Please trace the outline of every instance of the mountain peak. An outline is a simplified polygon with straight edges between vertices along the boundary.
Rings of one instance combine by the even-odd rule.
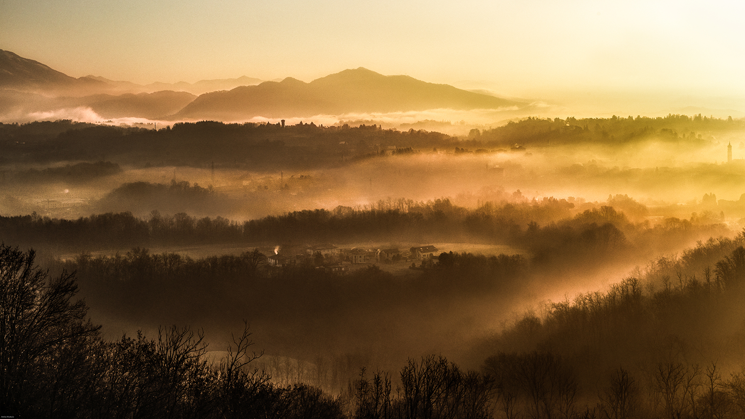
[[[306,83],[292,77],[286,77],[279,83],[282,85],[288,86],[301,85],[305,85]]]
[[[354,83],[382,79],[388,77],[378,73],[367,69],[363,67],[361,67],[354,69],[348,69],[314,80],[311,84],[316,84],[337,83],[341,82],[348,83]]]

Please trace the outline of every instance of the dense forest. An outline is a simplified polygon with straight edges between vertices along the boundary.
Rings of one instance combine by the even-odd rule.
[[[43,216],[71,219],[90,214],[131,212],[140,218],[155,210],[165,214],[188,213],[199,218],[220,216],[242,221],[310,209],[333,210],[336,206],[353,207],[401,197],[418,201],[447,198],[461,206],[474,207],[490,199],[488,190],[522,191],[528,198],[561,197],[599,201],[610,195],[629,195],[651,208],[648,215],[682,218],[701,211],[724,212],[730,224],[745,219],[741,169],[745,148],[741,139],[743,121],[671,115],[664,118],[547,119],[529,118],[492,129],[475,130],[466,138],[419,130],[400,131],[375,125],[337,125],[227,124],[216,122],[181,123],[156,130],[150,129],[87,124],[66,121],[0,125],[0,212],[4,215],[26,215],[35,212]],[[731,161],[726,160],[728,145],[732,146]]]
[[[393,129],[382,129],[380,125],[338,126],[321,126],[313,123],[292,125],[265,123],[229,124],[211,121],[192,123],[179,123],[157,130],[77,123],[69,121],[39,122],[24,124],[0,124],[0,153],[4,162],[46,164],[58,161],[90,161],[109,160],[119,164],[141,166],[184,166],[205,167],[213,163],[220,167],[239,167],[254,170],[307,169],[336,166],[377,155],[391,149],[434,150],[457,150],[469,152],[508,151],[515,145],[534,147],[589,144],[613,147],[654,139],[696,146],[711,140],[712,135],[745,129],[745,122],[739,120],[710,118],[701,116],[669,115],[663,118],[635,117],[543,119],[532,117],[491,129],[473,129],[466,140],[434,132],[419,130],[400,131]]]
[[[541,315],[529,314],[498,335],[486,346],[499,352],[487,358],[483,370],[499,377],[500,407],[507,417],[513,417],[523,407],[535,417],[554,417],[548,409],[568,409],[567,403],[594,397],[599,403],[596,410],[608,417],[718,418],[743,416],[743,370],[743,317],[741,306],[745,281],[745,233],[733,239],[712,239],[685,252],[677,259],[661,258],[642,275],[625,279],[604,292],[585,293],[563,302],[548,303]],[[552,400],[547,403],[540,398]]]
[[[464,242],[508,245],[523,249],[534,256],[536,261],[586,260],[591,253],[603,260],[646,254],[650,251],[677,251],[680,245],[724,234],[728,229],[719,215],[710,211],[692,215],[687,219],[668,217],[656,223],[641,220],[648,209],[625,196],[618,195],[608,200],[625,212],[608,205],[569,202],[565,199],[547,198],[513,203],[488,201],[473,209],[458,206],[445,199],[422,202],[401,199],[377,202],[372,208],[337,207],[333,210],[305,210],[238,223],[222,217],[195,217],[182,212],[171,215],[153,211],[148,218],[135,217],[130,213],[106,213],[70,220],[49,218],[36,215],[0,217],[0,231],[4,240],[26,247],[65,253],[99,250],[118,250],[179,245],[233,244],[251,247],[328,243],[385,242]],[[208,188],[192,188],[188,195],[192,202],[211,193]],[[161,189],[159,195],[178,194],[179,186],[176,190]],[[144,188],[158,188],[144,184]]]
[[[699,115],[692,116],[671,114],[665,117],[654,118],[637,116],[602,118],[536,118],[531,117],[517,122],[511,122],[496,128],[471,132],[470,138],[476,145],[500,143],[507,145],[517,143],[522,145],[543,146],[562,144],[578,144],[587,143],[617,145],[633,143],[654,136],[665,141],[676,142],[699,142],[707,139],[701,137],[703,133],[721,133],[733,130],[742,130],[743,120],[721,119]]]
[[[435,132],[384,130],[375,125],[324,127],[309,123],[284,127],[280,124],[226,124],[219,122],[178,123],[157,131],[148,129],[106,126],[60,121],[56,122],[21,124],[0,124],[0,150],[6,162],[47,164],[57,161],[89,161],[110,160],[120,164],[140,166],[184,166],[205,167],[215,162],[219,168],[240,167],[254,170],[295,169],[307,169],[338,166],[347,161],[373,156],[390,147],[406,148],[413,147],[446,147],[457,142],[456,138]]]

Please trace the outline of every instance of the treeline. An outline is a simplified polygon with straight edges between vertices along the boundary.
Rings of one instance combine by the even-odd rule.
[[[177,245],[231,243],[249,246],[274,246],[282,244],[344,243],[370,241],[381,243],[394,241],[428,243],[465,241],[478,243],[511,245],[531,253],[536,261],[550,262],[565,259],[581,259],[593,254],[604,258],[625,256],[631,252],[664,251],[675,248],[682,242],[726,234],[729,230],[719,220],[695,215],[689,219],[668,218],[655,225],[648,222],[632,222],[624,213],[606,205],[577,212],[574,204],[563,199],[545,198],[540,201],[501,203],[486,202],[474,210],[456,206],[446,199],[418,203],[408,200],[381,202],[377,208],[354,209],[340,206],[334,210],[305,210],[238,223],[221,217],[194,217],[184,213],[165,215],[153,210],[149,219],[140,219],[128,212],[97,214],[75,220],[53,219],[36,215],[0,217],[0,236],[6,241],[29,247],[57,250],[65,249],[65,253],[96,250]],[[114,195],[125,200],[131,193],[147,191],[149,195],[200,202],[209,200],[213,190],[182,182],[174,182],[170,186],[135,183],[120,190]],[[612,197],[615,202],[634,211],[639,209]]]
[[[115,163],[99,161],[94,163],[83,162],[74,164],[68,164],[64,166],[46,168],[41,170],[35,169],[31,169],[15,171],[3,171],[0,177],[0,183],[12,182],[13,183],[32,183],[53,182],[82,183],[103,177],[115,175],[122,172],[121,167]]]
[[[187,208],[192,211],[207,212],[218,212],[222,208],[228,207],[235,202],[222,194],[216,193],[211,185],[203,187],[196,183],[192,184],[187,181],[177,181],[173,179],[168,185],[159,183],[141,182],[126,183],[108,193],[93,205],[100,212],[106,213],[116,211],[117,208],[130,208],[133,202],[144,208],[157,208],[162,212],[181,213]],[[151,216],[157,219],[157,215]],[[154,210],[153,214],[157,214]]]
[[[199,325],[221,333],[237,318],[251,319],[254,329],[262,334],[264,343],[274,348],[276,353],[313,361],[316,355],[330,358],[347,353],[363,342],[372,342],[386,335],[391,339],[385,345],[399,353],[401,343],[419,334],[424,335],[416,345],[428,347],[440,340],[437,330],[455,328],[447,325],[457,318],[475,316],[471,309],[464,309],[457,313],[441,308],[491,295],[511,295],[528,280],[530,273],[528,261],[519,255],[486,256],[466,254],[442,254],[440,263],[428,269],[411,270],[407,277],[395,276],[374,266],[342,273],[317,268],[311,261],[276,268],[268,265],[265,256],[256,250],[235,256],[225,255],[194,259],[170,253],[154,254],[145,249],[134,249],[122,255],[106,256],[80,255],[74,259],[49,264],[53,272],[76,272],[81,294],[93,308],[92,315],[115,320],[117,324],[129,324],[152,328],[160,324],[184,324]],[[347,366],[314,384],[337,391],[355,371]],[[443,319],[442,323],[427,323],[433,319]],[[326,353],[331,348],[338,352]]]
[[[451,241],[474,235],[478,239],[493,243],[520,236],[530,222],[549,223],[571,216],[575,204],[552,198],[546,198],[541,201],[514,203],[485,203],[476,211],[453,205],[448,199],[442,199],[426,202],[415,202],[411,200],[381,201],[373,207],[360,208],[340,207],[333,210],[305,210],[238,223],[221,217],[194,217],[182,212],[171,215],[153,211],[148,219],[141,219],[128,212],[99,214],[74,220],[54,219],[33,214],[24,216],[0,217],[0,235],[5,241],[33,247],[57,246],[74,252],[97,249],[111,249],[181,244],[239,243],[274,246],[281,243],[326,242],[339,243],[370,240]],[[154,197],[208,204],[215,194],[211,189],[183,182],[172,182],[170,186],[139,182],[125,185],[102,200],[102,205],[120,200]]]
[[[59,161],[107,161],[136,166],[180,166],[207,167],[214,163],[217,168],[242,168],[250,170],[304,170],[325,167],[335,167],[394,148],[397,154],[422,150],[454,150],[460,152],[475,149],[482,151],[506,150],[516,144],[524,146],[547,146],[561,144],[603,144],[611,146],[636,141],[657,139],[695,145],[708,143],[710,135],[745,129],[743,120],[709,118],[701,116],[669,115],[663,118],[634,117],[545,119],[532,117],[489,130],[473,130],[468,139],[463,140],[440,133],[415,130],[401,131],[381,128],[377,125],[341,126],[324,127],[312,123],[283,126],[269,123],[229,124],[211,121],[178,124],[157,131],[144,129],[73,123],[69,121],[37,122],[26,124],[0,124],[0,153],[4,162],[46,164]]]
[[[0,124],[0,154],[16,163],[29,163],[46,164],[57,161],[91,161],[108,160],[123,164],[139,166],[180,166],[207,167],[213,163],[216,168],[245,168],[250,170],[309,169],[341,165],[355,156],[365,156],[389,147],[398,149],[444,147],[457,143],[458,139],[440,133],[410,130],[405,132],[381,129],[377,126],[358,126],[324,127],[313,124],[301,124],[283,127],[279,124],[229,124],[211,121],[192,123],[179,123],[158,131],[134,128],[98,126],[60,121],[56,122],[34,122],[27,124]]]
[[[408,363],[400,372],[396,393],[392,391],[392,379],[386,372],[375,372],[371,378],[366,377],[364,368],[358,379],[351,385],[349,393],[353,396],[353,409],[350,416],[356,419],[386,419],[453,418],[485,419],[493,417],[495,389],[493,378],[474,371],[463,371],[455,364],[440,356],[425,356],[420,362],[410,359]]]
[[[510,122],[506,125],[488,130],[472,132],[466,144],[476,148],[500,146],[507,147],[517,144],[529,146],[547,146],[563,144],[603,144],[611,146],[654,138],[665,141],[686,143],[692,145],[703,144],[709,141],[708,134],[725,132],[745,129],[745,121],[741,120],[711,118],[700,115],[691,116],[671,114],[665,117],[622,117],[614,116],[610,118],[540,118],[532,117],[516,122]]]
[[[658,259],[636,277],[630,277],[613,286],[606,292],[584,293],[566,301],[547,303],[540,316],[530,313],[486,344],[492,354],[484,363],[484,370],[495,377],[500,407],[505,417],[553,417],[565,415],[570,402],[596,399],[595,417],[626,418],[733,418],[745,415],[743,339],[743,314],[740,306],[745,293],[745,232],[734,239],[723,238],[702,243],[673,260],[666,258]]]

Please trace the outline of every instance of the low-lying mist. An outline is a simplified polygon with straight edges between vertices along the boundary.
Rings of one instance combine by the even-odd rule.
[[[629,274],[636,265],[649,272],[649,280],[660,285],[659,262],[649,258],[663,250],[681,250],[679,245],[730,232],[721,225],[695,225],[688,222],[651,227],[630,223],[624,215],[608,208],[588,210],[544,227],[535,225],[511,230],[512,237],[502,237],[503,242],[514,244],[524,255],[477,255],[442,251],[433,261],[413,260],[413,267],[392,275],[384,262],[370,262],[341,273],[326,268],[317,255],[277,268],[264,258],[277,246],[253,250],[248,245],[242,254],[193,258],[172,252],[152,253],[140,247],[125,252],[94,255],[83,253],[69,259],[51,262],[54,272],[60,269],[77,272],[81,293],[91,308],[92,319],[105,325],[104,332],[112,338],[141,329],[151,333],[160,324],[186,324],[207,329],[210,341],[223,342],[244,318],[249,320],[259,346],[271,357],[286,357],[325,366],[350,357],[355,360],[338,372],[341,381],[327,384],[337,391],[363,367],[394,369],[408,358],[437,352],[462,365],[475,368],[479,366],[489,339],[529,309],[539,309],[541,302],[559,302],[582,293],[605,288]],[[298,240],[335,238],[340,248],[345,248],[341,236],[360,238],[354,231],[387,218],[371,213],[348,216],[346,229],[320,218],[266,219],[261,221],[276,230],[274,243],[284,243],[289,226]],[[196,223],[191,233],[183,229],[188,220],[181,218],[171,228],[164,218],[149,239],[167,240],[168,233],[179,238],[178,243],[189,243],[190,237],[207,237]],[[452,233],[452,211],[444,217],[434,213],[424,218],[423,228],[437,229],[436,220]],[[243,230],[268,241],[259,224],[244,225]],[[147,225],[156,225],[151,219],[143,230],[138,223],[128,225],[128,232],[148,231]],[[223,237],[233,230],[222,223]],[[496,219],[481,225],[499,225],[503,221]],[[406,268],[412,260],[399,262]],[[503,207],[493,213],[511,211]],[[488,235],[474,236],[476,242]],[[97,244],[93,237],[83,241]],[[384,234],[392,232],[381,225]],[[78,230],[88,231],[83,224]]]
[[[744,191],[736,151],[732,163],[726,163],[726,144],[706,143],[694,147],[651,140],[639,146],[615,148],[589,145],[534,148],[523,151],[473,149],[409,151],[387,156],[376,155],[327,169],[253,171],[249,169],[171,166],[144,168],[100,162],[88,168],[78,164],[30,169],[6,165],[0,192],[6,196],[0,207],[3,214],[25,214],[33,211],[55,217],[74,218],[92,213],[129,211],[144,216],[155,210],[167,213],[185,212],[207,216],[222,216],[242,220],[304,209],[369,206],[380,200],[402,197],[418,201],[449,197],[457,205],[474,207],[480,202],[500,200],[518,191],[521,199],[562,198],[581,198],[591,202],[605,202],[609,195],[627,195],[648,206],[653,215],[689,216],[693,212],[710,211],[723,212],[727,221],[734,223],[745,216],[745,209],[738,203]],[[198,198],[188,195],[198,188],[206,190]]]
[[[604,288],[656,256],[672,254],[709,237],[735,234],[716,218],[666,219],[663,223],[636,222],[611,207],[557,199],[530,200],[502,192],[511,201],[487,202],[472,210],[454,205],[445,199],[422,204],[410,200],[382,201],[367,209],[338,208],[334,211],[306,211],[236,223],[228,220],[155,214],[140,220],[129,214],[104,214],[71,221],[29,217],[5,218],[1,227],[8,241],[45,250],[44,255],[74,248],[81,252],[59,260],[45,255],[46,264],[78,273],[81,293],[91,307],[92,318],[105,325],[107,336],[155,330],[159,324],[188,324],[206,328],[215,342],[223,341],[242,319],[250,320],[257,340],[268,355],[311,361],[356,355],[359,360],[344,373],[351,378],[363,364],[393,369],[409,357],[436,352],[474,368],[483,360],[474,355],[479,342],[539,301],[560,301],[567,296]],[[394,262],[375,259],[376,249],[399,248],[451,241],[506,245],[516,250],[517,255],[476,255],[452,253],[446,244],[438,244],[437,257],[429,262],[409,256]],[[368,255],[365,263],[355,265],[340,257],[309,255],[303,246],[329,242],[346,251],[354,247]],[[183,247],[213,246],[227,244],[243,251],[206,257],[191,256]],[[644,219],[644,206],[625,196],[615,196],[611,201]],[[294,246],[303,256],[281,268],[272,266],[265,256],[288,255]],[[149,253],[148,246],[164,250]],[[347,272],[334,270],[337,263]]]
[[[720,387],[734,390],[741,359],[743,311],[739,308],[745,263],[745,207],[743,121],[672,115],[665,118],[547,119],[531,118],[492,128],[471,129],[461,137],[411,128],[402,132],[377,125],[253,124],[225,124],[206,121],[158,129],[111,127],[65,121],[0,126],[0,236],[5,243],[39,250],[38,263],[53,275],[73,271],[92,320],[103,325],[102,335],[110,341],[142,332],[158,337],[159,326],[175,324],[204,329],[211,348],[221,349],[247,320],[257,348],[266,354],[254,364],[268,371],[276,384],[287,385],[301,381],[349,398],[364,381],[360,368],[393,372],[410,360],[436,353],[493,381],[501,403],[514,383],[518,405],[529,410],[528,391],[504,377],[533,362],[545,361],[573,383],[575,396],[591,405],[615,368],[634,376],[641,394],[663,394],[659,384],[665,367],[680,368],[691,381],[691,412],[697,408],[703,376],[697,366],[717,362],[732,378]],[[650,411],[662,411],[657,398],[642,406]]]

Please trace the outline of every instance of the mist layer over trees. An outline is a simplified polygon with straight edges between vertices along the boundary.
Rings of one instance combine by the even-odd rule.
[[[157,130],[60,122],[0,125],[0,221],[3,330],[20,331],[2,334],[2,408],[13,414],[47,417],[289,417],[420,418],[739,417],[743,415],[742,298],[745,236],[740,232],[745,214],[742,181],[742,121],[672,115],[665,118],[528,119],[458,137],[433,132],[389,130],[379,126],[188,123]]]
[[[608,195],[627,195],[650,208],[650,216],[690,217],[692,212],[722,212],[731,224],[745,218],[740,167],[745,147],[739,136],[744,129],[741,121],[671,115],[665,118],[547,119],[531,118],[494,129],[475,130],[464,138],[413,129],[403,132],[372,125],[323,127],[313,124],[225,124],[217,122],[184,123],[157,130],[96,125],[65,121],[0,125],[0,194],[4,195],[0,211],[9,215],[41,214],[55,218],[76,218],[94,213],[129,211],[138,216],[148,216],[152,210],[173,214],[183,211],[197,216],[224,217],[242,221],[306,209],[372,206],[380,200],[402,197],[420,202],[448,197],[454,204],[474,208],[481,202],[504,200],[499,191],[522,191],[522,198],[583,198],[592,202],[605,201]],[[211,194],[193,199],[189,193],[212,186]],[[726,163],[728,143],[732,146],[733,161]]]

